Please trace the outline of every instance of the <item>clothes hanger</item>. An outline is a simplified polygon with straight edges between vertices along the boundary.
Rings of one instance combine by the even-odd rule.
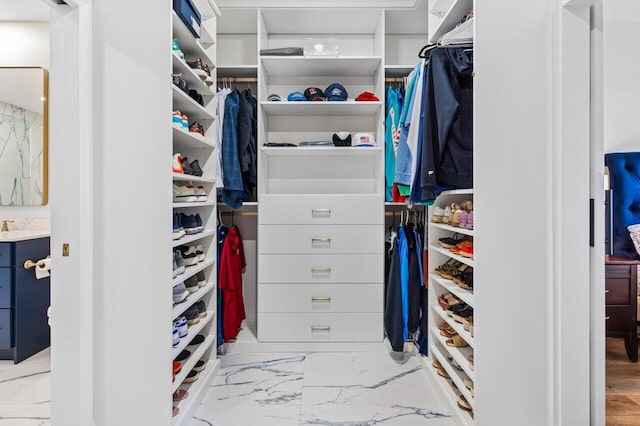
[[[418,54],[418,57],[422,59],[428,59],[432,50],[438,47],[437,43],[433,44],[428,44],[422,47]]]

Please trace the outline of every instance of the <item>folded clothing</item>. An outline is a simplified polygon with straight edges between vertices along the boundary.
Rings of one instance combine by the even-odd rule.
[[[262,49],[260,51],[260,55],[265,56],[303,56],[305,50],[301,47],[283,47],[285,48]]]
[[[290,143],[283,143],[271,142],[267,142],[269,143],[265,143],[264,146],[269,147],[297,147],[297,145]]]
[[[304,142],[300,142],[298,146],[310,146],[314,147],[329,146],[334,146],[334,145],[332,141],[302,141]]]

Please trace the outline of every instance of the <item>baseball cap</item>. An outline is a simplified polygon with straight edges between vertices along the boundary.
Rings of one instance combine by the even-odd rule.
[[[306,101],[307,99],[305,96],[305,95],[298,91],[296,91],[291,93],[290,93],[287,98],[288,101]]]
[[[353,136],[352,141],[352,146],[369,146],[371,147],[376,146],[375,139],[373,135],[374,134],[363,132],[365,133],[358,133]]]
[[[320,89],[316,87],[310,87],[305,90],[304,95],[308,101],[325,101],[326,97],[323,91]]]
[[[282,101],[282,98],[277,94],[270,94],[267,99],[267,101]]]
[[[339,132],[333,134],[332,139],[335,146],[339,146],[342,147],[347,146],[351,146],[352,144],[352,137],[350,133],[348,132]]]
[[[340,83],[334,83],[330,85],[325,89],[325,94],[328,101],[347,101],[348,96],[347,90]]]
[[[358,95],[355,99],[357,101],[380,101],[380,100],[375,94],[371,92],[365,91]]]

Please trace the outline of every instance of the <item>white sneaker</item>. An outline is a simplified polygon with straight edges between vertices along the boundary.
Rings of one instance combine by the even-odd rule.
[[[205,257],[205,255],[203,245],[199,244],[200,245],[196,245],[195,247],[199,262],[204,261]]]
[[[197,198],[198,203],[199,202],[206,202],[208,198],[204,186],[200,185],[194,188],[194,194]]]
[[[181,184],[173,183],[173,202],[194,202],[199,201],[196,196],[194,188],[191,183]]]

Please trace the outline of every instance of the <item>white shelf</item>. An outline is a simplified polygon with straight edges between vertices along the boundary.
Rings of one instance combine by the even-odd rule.
[[[219,65],[217,68],[217,78],[232,77],[241,77],[239,78],[256,77],[257,79],[257,65]]]
[[[211,68],[216,65],[214,62],[198,39],[196,39],[173,9],[172,11],[173,38],[178,39],[181,51],[185,54],[185,59],[190,60],[195,60],[200,57],[206,65],[207,63]]]
[[[186,361],[182,366],[180,373],[176,375],[175,379],[172,385],[172,394],[178,389],[186,377],[193,368],[198,361],[202,358],[206,351],[210,348],[213,343],[215,339],[213,335],[208,335],[203,342],[197,348]]]
[[[374,156],[382,153],[382,147],[334,147],[330,146],[316,147],[308,147],[262,147],[261,149],[264,154],[271,156],[312,156],[314,155],[321,156]]]
[[[205,260],[196,264],[197,265],[187,266],[185,272],[179,275],[172,280],[172,287],[174,287],[192,276],[212,265],[215,264],[215,259],[205,258]],[[174,240],[177,241],[183,241],[182,240]]]
[[[431,305],[433,312],[452,327],[473,349],[475,345],[474,340],[469,331],[464,330],[463,325],[457,322],[451,317],[438,305]]]
[[[201,177],[196,176],[187,174],[177,173],[173,173],[173,180],[184,181],[190,181],[194,183],[215,183],[215,178]]]
[[[473,354],[473,349],[469,346],[461,348],[448,346],[447,347],[446,342],[447,338],[440,335],[439,330],[433,324],[430,328],[432,338],[435,338],[442,346],[453,358],[462,368],[472,381],[475,377],[475,373],[470,368],[468,356]]]
[[[218,202],[218,205],[219,211],[226,212],[240,211],[249,212],[257,212],[258,210],[258,202],[243,202],[242,206],[238,209],[235,209],[235,210],[225,203],[221,202]]]
[[[474,193],[473,189],[471,188],[469,189],[459,189],[443,191],[439,196],[450,195],[473,195]]]
[[[466,235],[470,236],[474,236],[474,230],[464,229],[466,228],[455,227],[447,224],[439,223],[429,222],[429,226],[441,229],[452,232]]]
[[[452,30],[456,25],[473,7],[473,0],[455,0],[448,10],[443,14],[439,14],[439,23],[434,29],[430,28],[429,37],[429,41],[433,43],[437,42],[441,36]]]
[[[447,399],[448,403],[457,415],[461,425],[470,426],[474,424],[473,418],[470,413],[460,408],[457,403],[457,398],[460,392],[455,390],[451,384],[450,380],[438,375],[431,363],[436,357],[427,357],[421,356],[421,360],[425,369],[437,383],[443,392],[443,396]],[[431,352],[433,345],[429,349]]]
[[[198,380],[192,383],[183,385],[180,388],[189,391],[189,398],[179,402],[176,406],[179,408],[180,412],[173,420],[172,426],[186,426],[190,424],[193,416],[199,405],[205,393],[208,389],[213,376],[219,368],[220,364],[219,360],[211,359],[213,360],[208,361],[205,370],[201,372]]]
[[[199,121],[212,122],[215,117],[211,114],[202,106],[194,100],[186,93],[176,86],[172,84],[173,94],[173,108],[179,110],[188,117],[188,122]]]
[[[211,310],[207,310],[207,315],[205,318],[201,318],[199,323],[189,327],[188,335],[182,338],[181,338],[178,346],[172,349],[172,359],[174,359],[187,347],[191,340],[205,328],[215,317],[215,311]],[[206,308],[210,309],[215,308],[209,306]]]
[[[455,384],[459,391],[469,403],[474,408],[474,398],[471,394],[470,390],[465,387],[464,383],[464,379],[465,373],[457,369],[452,366],[444,355],[436,345],[431,346],[431,350],[436,359],[438,360],[452,380]],[[459,406],[458,409],[463,410]]]
[[[381,9],[359,9],[350,13],[328,8],[311,10],[301,8],[305,2],[297,2],[295,7],[285,10],[271,9],[267,8],[262,10],[266,32],[270,34],[292,34],[297,35],[304,34],[308,37],[314,37],[320,35],[341,34],[374,34],[378,28],[382,13]]]
[[[286,101],[266,102],[261,102],[262,110],[270,116],[308,116],[312,115],[333,116],[364,116],[373,115],[381,111],[382,105],[381,101],[351,101],[336,101],[314,102],[307,101],[293,102]]]
[[[449,250],[444,248],[438,247],[434,245],[430,245],[428,249],[436,251],[461,262],[469,266],[474,267],[475,263],[473,259],[469,258],[459,255],[453,253]]]
[[[172,247],[177,247],[181,245],[186,245],[192,242],[197,241],[204,238],[215,235],[216,231],[206,231],[195,234],[187,235],[177,240],[174,240]]]
[[[403,77],[408,76],[415,67],[418,61],[416,59],[416,64],[412,65],[385,65],[385,77]]]
[[[475,308],[475,297],[472,291],[468,290],[462,288],[452,281],[445,279],[434,273],[430,275],[432,281],[447,289],[451,293],[469,305]],[[437,304],[433,304],[434,308]]]
[[[337,77],[356,76],[366,76],[373,77],[379,70],[382,59],[380,56],[346,57],[307,57],[261,56],[262,63],[266,73],[272,76],[295,76],[314,77],[333,76]]]
[[[174,149],[195,148],[204,148],[215,149],[214,142],[209,140],[202,136],[198,133],[172,127],[173,131],[173,143]]]
[[[173,208],[187,208],[208,207],[213,206],[217,203],[214,201],[209,201],[205,202],[191,202],[177,203],[173,203]]]
[[[206,84],[193,70],[186,62],[179,57],[177,53],[172,52],[173,66],[173,73],[182,73],[181,77],[188,83],[189,89],[195,89],[202,95],[205,97],[213,97],[215,94],[211,91],[211,87],[206,85]]]
[[[212,282],[208,282],[205,286],[200,288],[194,293],[190,293],[186,300],[181,303],[174,305],[172,315],[174,320],[180,316],[189,308],[198,301],[205,295],[216,287],[216,284]]]

